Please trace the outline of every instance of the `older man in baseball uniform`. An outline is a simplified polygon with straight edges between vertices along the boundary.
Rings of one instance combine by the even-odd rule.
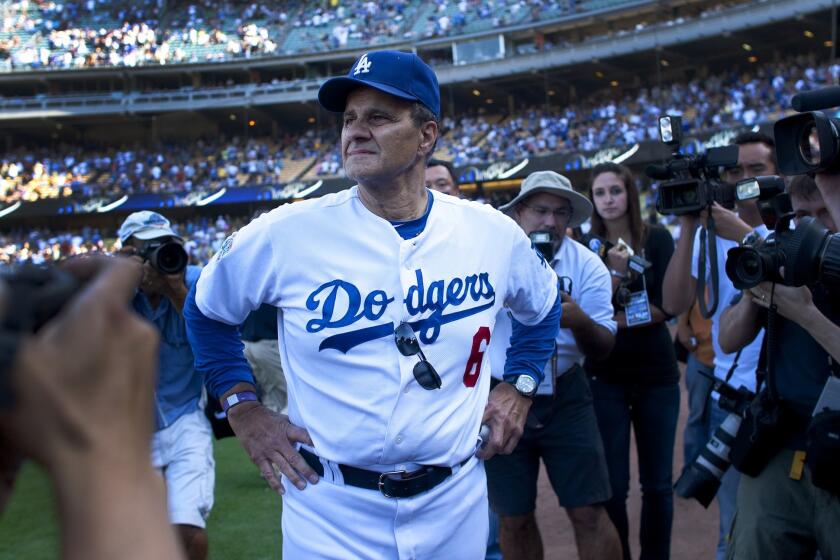
[[[483,558],[488,526],[486,483],[482,459],[511,451],[520,437],[533,394],[553,347],[561,310],[556,277],[513,221],[490,208],[431,191],[424,186],[424,166],[438,139],[439,87],[433,71],[415,54],[381,50],[363,55],[345,76],[326,81],[318,95],[325,109],[343,113],[341,147],[345,170],[358,186],[320,199],[283,206],[255,220],[229,239],[204,271],[186,307],[198,367],[207,374],[209,392],[219,397],[237,436],[270,485],[283,494],[283,552],[285,558]],[[288,381],[289,417],[273,413],[258,402],[234,327],[263,302],[278,307],[278,339]],[[489,392],[490,371],[483,355],[494,328],[496,313],[505,305],[516,319],[503,383]],[[475,453],[481,423],[491,426],[489,441]]]

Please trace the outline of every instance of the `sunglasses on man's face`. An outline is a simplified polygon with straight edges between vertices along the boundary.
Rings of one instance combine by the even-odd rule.
[[[413,330],[408,323],[401,323],[395,330],[395,343],[400,353],[405,356],[412,356],[419,355],[419,361],[415,366],[413,370],[413,374],[416,380],[424,389],[429,390],[439,389],[442,384],[441,378],[432,365],[428,361],[423,353],[419,343]]]

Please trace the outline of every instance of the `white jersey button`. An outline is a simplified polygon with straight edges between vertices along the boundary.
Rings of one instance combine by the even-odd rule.
[[[395,439],[395,443],[398,445],[402,443],[404,439],[402,435],[400,434],[401,435],[397,435]]]

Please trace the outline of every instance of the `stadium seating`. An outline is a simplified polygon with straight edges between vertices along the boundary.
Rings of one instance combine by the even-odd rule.
[[[0,0],[0,71],[19,71],[29,69],[156,65],[213,61],[269,55],[291,54],[380,45],[402,41],[472,33],[537,21],[545,21],[587,12],[622,7],[642,0],[502,0],[494,5],[476,0],[424,2],[420,0],[391,0],[387,2],[352,0],[325,7],[323,2],[285,2],[277,6],[252,3],[238,4],[210,1],[199,5],[178,3],[161,8],[152,0],[128,3],[121,0],[69,0],[61,4],[50,1]]]
[[[778,118],[794,92],[834,83],[840,67],[812,66],[805,60],[792,59],[781,63],[767,63],[683,83],[674,83],[660,89],[625,90],[621,95],[614,90],[588,97],[584,102],[557,107],[531,107],[508,115],[494,114],[445,118],[435,157],[452,161],[457,166],[514,160],[544,154],[594,151],[606,146],[630,145],[640,141],[658,139],[657,117],[663,113],[683,115],[685,131],[690,134],[742,126],[751,126]],[[318,134],[314,128],[275,139],[267,138],[250,139],[234,138],[200,142],[194,146],[176,145],[147,150],[129,146],[106,150],[87,150],[65,146],[48,149],[19,149],[0,155],[0,202],[29,201],[45,198],[145,192],[179,192],[223,186],[234,188],[246,185],[280,184],[301,179],[307,180],[342,175],[337,133],[331,127]]]

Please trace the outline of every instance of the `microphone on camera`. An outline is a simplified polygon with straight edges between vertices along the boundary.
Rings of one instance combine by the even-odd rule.
[[[791,105],[796,111],[801,112],[820,110],[833,107],[840,106],[840,86],[831,86],[815,90],[807,91],[794,95],[791,101]]]

